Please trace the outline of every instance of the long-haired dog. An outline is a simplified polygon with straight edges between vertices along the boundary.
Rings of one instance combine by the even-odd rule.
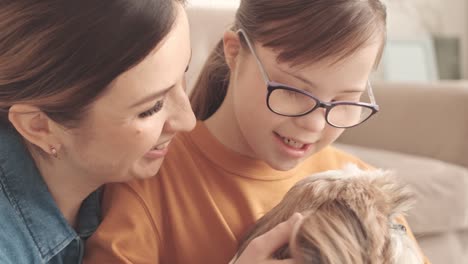
[[[263,234],[278,224],[286,220],[296,212],[300,212],[304,217],[296,226],[288,245],[276,251],[274,257],[278,259],[293,258],[295,263],[304,264],[416,264],[423,263],[422,257],[414,241],[407,235],[405,227],[397,222],[396,218],[408,210],[413,202],[413,195],[402,185],[398,184],[392,177],[389,172],[380,170],[364,171],[353,165],[349,165],[343,170],[329,171],[309,176],[295,184],[276,207],[259,219],[240,245],[239,254],[243,251],[249,242],[256,237]]]

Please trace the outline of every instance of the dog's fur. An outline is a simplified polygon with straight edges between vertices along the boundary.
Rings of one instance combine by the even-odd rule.
[[[420,253],[414,241],[407,236],[405,227],[397,223],[395,218],[408,210],[413,201],[413,195],[403,186],[399,184],[391,177],[390,173],[383,170],[363,171],[352,165],[348,165],[344,170],[330,171],[312,175],[300,181],[288,192],[280,203],[269,212],[259,219],[240,246],[239,255],[243,251],[249,242],[256,237],[261,235],[287,219],[296,212],[302,213],[304,217],[296,227],[289,244],[278,250],[275,254],[275,258],[282,259],[292,257],[296,263],[305,264],[372,264],[376,263],[389,264],[416,264],[423,263]]]

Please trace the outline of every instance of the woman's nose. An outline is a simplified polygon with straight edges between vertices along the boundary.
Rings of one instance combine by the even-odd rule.
[[[165,130],[172,132],[191,131],[195,127],[196,119],[191,107],[190,102],[184,87],[183,86],[175,88],[177,89],[173,95],[170,112],[167,120],[165,126]]]

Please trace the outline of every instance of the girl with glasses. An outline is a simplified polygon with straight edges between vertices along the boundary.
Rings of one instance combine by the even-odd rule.
[[[109,186],[104,193],[104,222],[87,246],[94,249],[89,263],[211,263],[228,263],[236,252],[240,240],[255,221],[279,203],[284,194],[297,182],[312,173],[341,168],[346,163],[355,163],[362,168],[370,168],[358,159],[335,148],[331,145],[347,128],[362,124],[379,110],[368,80],[371,73],[379,63],[386,37],[386,10],[380,0],[241,0],[232,28],[225,33],[205,63],[191,96],[192,106],[199,121],[191,133],[182,133],[175,137],[165,163],[156,177],[146,180]]]

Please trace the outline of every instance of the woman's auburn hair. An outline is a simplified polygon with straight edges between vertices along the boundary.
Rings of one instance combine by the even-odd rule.
[[[51,0],[6,0],[0,2],[0,121],[8,123],[8,110],[12,105],[21,103],[36,106],[53,120],[67,126],[74,126],[83,118],[89,105],[103,93],[119,75],[133,67],[145,58],[164,38],[170,31],[177,15],[175,4],[185,2],[181,0],[138,0],[85,0],[73,1]]]

